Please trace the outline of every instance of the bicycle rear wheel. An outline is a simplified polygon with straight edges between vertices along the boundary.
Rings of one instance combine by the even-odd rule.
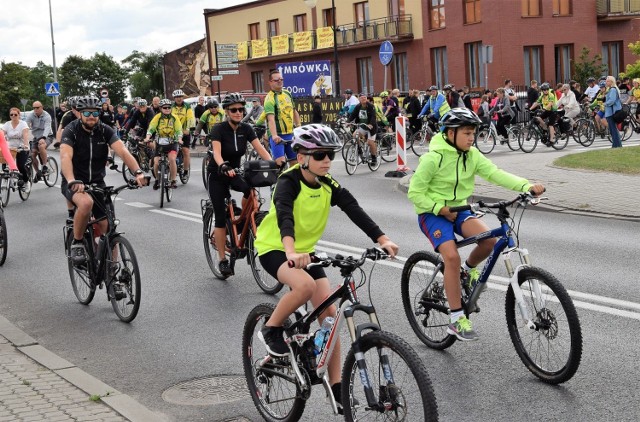
[[[522,131],[518,139],[519,146],[522,151],[526,153],[529,153],[535,150],[540,137],[538,130],[533,127],[528,127],[527,130]]]
[[[190,171],[187,169],[186,171],[183,166],[182,171],[181,172],[179,168],[178,170],[179,178],[182,184],[187,184],[190,178]]]
[[[430,142],[432,135],[431,131],[427,129],[426,131],[419,131],[413,134],[410,140],[410,145],[411,149],[415,155],[419,157],[429,151]]]
[[[218,251],[213,236],[215,217],[213,207],[209,204],[204,213],[203,218],[203,241],[206,259],[211,270],[215,277],[224,281],[227,277],[222,275],[219,269],[220,260],[218,255]],[[230,249],[230,244],[229,231],[227,230],[226,244]],[[225,257],[229,259],[229,254],[225,251]]]
[[[493,132],[490,128],[483,128],[477,132],[474,142],[475,145],[478,150],[485,155],[491,153],[495,147],[496,143],[495,136]]]
[[[595,126],[592,120],[582,118],[577,121],[576,125],[577,141],[586,148],[593,144],[596,135],[595,132]]]
[[[2,207],[7,207],[7,206],[9,202],[10,194],[10,190],[11,190],[9,186],[11,182],[11,179],[7,176],[2,176],[0,179],[0,201],[2,205]]]
[[[582,351],[582,337],[579,319],[574,304],[563,286],[554,276],[542,269],[533,267],[526,267],[519,272],[518,279],[527,307],[535,325],[534,329],[529,328],[515,315],[520,315],[513,288],[509,285],[505,302],[506,318],[509,334],[516,350],[523,363],[533,374],[546,383],[557,384],[567,381],[575,374],[580,364]]]
[[[87,306],[93,299],[95,295],[95,286],[92,280],[93,276],[93,272],[91,268],[90,255],[89,248],[94,247],[89,242],[88,237],[84,236],[83,241],[88,260],[82,264],[74,265],[70,257],[70,247],[73,240],[73,231],[69,230],[67,234],[67,242],[65,246],[65,249],[68,261],[68,266],[73,292],[80,303]]]
[[[43,175],[44,183],[49,187],[53,187],[56,183],[58,179],[59,171],[58,164],[54,157],[49,156],[47,160],[47,172]]]
[[[560,150],[564,149],[567,145],[569,140],[569,135],[564,133],[563,137],[556,137],[552,144],[551,143],[552,148],[556,150]]]
[[[393,420],[438,421],[438,410],[435,395],[426,369],[419,356],[406,342],[396,335],[382,331],[371,331],[359,340],[360,356],[357,360],[353,349],[349,350],[344,365],[342,377],[342,399],[345,421],[356,421],[372,419]],[[365,362],[368,379],[366,383],[370,386],[377,401],[377,406],[373,407],[369,405],[365,392],[364,378],[358,360]]]
[[[345,160],[345,165],[347,174],[352,175],[354,174],[356,170],[359,163],[358,147],[355,143],[351,143],[346,147]]]
[[[158,168],[157,180],[159,180],[160,204],[160,208],[163,208],[164,204],[165,196],[165,190],[167,186],[167,171],[165,162],[161,161]]]
[[[112,259],[107,261],[107,276],[110,280],[112,287],[116,282],[123,289],[125,296],[121,298],[111,297],[111,303],[114,311],[120,320],[127,323],[131,322],[136,317],[139,310],[141,298],[141,283],[138,262],[132,246],[128,240],[119,234],[112,241]]]
[[[442,350],[447,348],[454,344],[456,338],[447,333],[447,329],[450,322],[448,303],[444,288],[444,264],[434,253],[423,251],[412,254],[407,260],[402,271],[401,282],[401,294],[403,306],[410,325],[416,335],[424,344],[433,349]]]
[[[4,216],[4,212],[2,210],[2,206],[0,206],[0,266],[2,266],[6,259],[8,243],[8,237],[7,232],[6,221]]]
[[[621,141],[625,141],[629,139],[632,136],[633,132],[633,127],[631,123],[630,122],[630,117],[627,117],[623,123],[622,126],[622,130],[620,131],[620,135]]]
[[[506,141],[508,148],[513,151],[516,151],[520,149],[518,141],[520,134],[523,130],[521,126],[517,125],[509,127],[508,132],[508,137]]]
[[[203,184],[206,190],[208,190],[208,173],[207,168],[210,160],[210,156],[207,152],[207,154],[204,159],[203,157],[202,164],[202,174]]]
[[[30,159],[26,165],[27,180],[24,183],[22,187],[18,189],[19,196],[24,202],[29,198],[32,188],[33,172],[33,168]]]
[[[258,334],[275,309],[275,304],[266,303],[257,306],[250,312],[245,323],[242,338],[242,358],[244,371],[249,392],[256,408],[265,420],[270,422],[297,421],[301,418],[306,404],[306,400],[299,388],[295,374],[288,358],[274,358],[270,357],[264,344],[258,339]],[[285,321],[285,326],[289,325],[289,321]]]
[[[269,274],[262,266],[259,259],[257,250],[254,248],[255,236],[251,228],[248,235],[247,244],[248,253],[247,255],[248,263],[250,266],[255,280],[259,287],[267,294],[276,294],[283,288],[283,284]],[[255,218],[256,226],[257,228],[267,214],[266,211],[256,213]]]
[[[381,137],[379,144],[379,155],[382,160],[386,162],[392,162],[396,160],[396,137],[392,134],[386,134]]]

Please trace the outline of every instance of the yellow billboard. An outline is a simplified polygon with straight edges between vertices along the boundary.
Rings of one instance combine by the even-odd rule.
[[[252,40],[251,42],[252,54],[252,58],[257,58],[266,57],[269,55],[268,48],[268,39],[259,39],[257,40]]]
[[[316,28],[316,48],[320,49],[323,48],[332,48],[334,44],[333,43],[334,39],[333,38],[333,28],[331,27]]]
[[[312,39],[310,31],[306,31],[302,32],[297,32],[293,34],[294,44],[293,52],[297,52],[310,51],[312,48]]]
[[[271,37],[271,55],[278,55],[285,54],[289,53],[289,36],[290,35],[286,34]]]
[[[248,58],[248,46],[247,41],[242,41],[237,43],[238,59],[238,61],[246,61]]]

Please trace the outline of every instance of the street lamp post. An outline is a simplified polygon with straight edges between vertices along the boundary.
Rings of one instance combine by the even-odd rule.
[[[56,62],[55,55],[55,47],[53,29],[52,17],[52,13],[51,0],[49,0],[50,23],[51,37],[52,48],[53,68],[53,72],[54,82],[58,83],[57,72]],[[57,127],[56,109],[57,97],[54,96],[52,100],[53,104],[53,113],[52,117],[54,122],[54,127]]]
[[[334,66],[334,78],[335,82],[334,91],[334,97],[339,97],[341,89],[340,88],[340,77],[337,40],[336,12],[335,1],[331,0],[333,40]],[[318,0],[304,0],[306,5],[311,8],[315,8]]]

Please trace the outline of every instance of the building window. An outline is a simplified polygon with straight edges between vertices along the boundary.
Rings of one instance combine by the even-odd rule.
[[[525,83],[528,84],[531,80],[544,81],[544,78],[542,74],[542,68],[543,46],[528,46],[524,48],[524,71]]]
[[[401,91],[409,91],[409,78],[408,74],[407,53],[399,53],[394,55],[391,63],[393,71],[393,87],[398,89]]]
[[[302,14],[300,15],[295,15],[294,18],[294,31],[297,32],[302,32],[307,30],[306,18],[306,14]]]
[[[267,32],[268,30],[267,36],[270,37],[276,36],[279,34],[279,30],[278,19],[273,19],[275,20],[268,20],[267,23]]]
[[[444,0],[429,0],[429,5],[430,27],[431,30],[436,29],[445,28],[445,17]]]
[[[465,54],[467,85],[471,88],[477,88],[481,87],[484,80],[484,70],[481,60],[482,42],[465,43]]]
[[[404,0],[388,0],[388,12],[389,16],[394,17],[400,16],[405,14],[405,9]]]
[[[431,48],[432,74],[435,80],[434,82],[437,87],[441,88],[447,83],[448,79],[448,75],[447,54],[446,47],[441,47],[437,48]]]
[[[323,22],[325,27],[334,27],[333,10],[334,9],[330,8],[328,9],[323,9]]]
[[[556,74],[556,83],[568,83],[571,79],[572,72],[573,54],[573,44],[568,44],[564,45],[556,45],[555,48]]]
[[[481,0],[464,0],[464,4],[465,8],[464,13],[464,20],[465,24],[469,24],[481,22]]]
[[[263,72],[261,71],[257,71],[255,72],[251,72],[252,83],[253,91],[256,92],[264,92],[263,81]]]
[[[541,0],[522,0],[522,17],[538,17],[542,16]]]
[[[373,94],[373,70],[372,61],[371,57],[362,58],[356,59],[358,92],[369,94]]]
[[[251,23],[253,24],[249,24],[249,34],[250,40],[256,40],[260,39],[260,23]]]
[[[553,16],[568,16],[572,14],[572,4],[571,0],[553,0]]]
[[[622,69],[621,57],[622,45],[621,40],[616,42],[607,42],[603,43],[602,48],[602,62],[607,68],[607,74],[616,77],[618,76]]]
[[[354,12],[355,22],[360,25],[364,24],[365,22],[369,21],[369,7],[368,0],[364,2],[356,3],[354,5]]]

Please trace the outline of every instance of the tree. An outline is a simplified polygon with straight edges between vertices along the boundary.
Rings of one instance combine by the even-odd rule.
[[[130,73],[129,79],[132,97],[138,97],[150,99],[155,96],[164,97],[163,70],[163,65],[162,61],[165,53],[159,50],[149,53],[140,52],[135,49],[130,55],[123,60],[123,62]]]
[[[9,119],[9,108],[14,107],[22,109],[20,99],[24,98],[28,100],[33,100],[30,96],[33,92],[30,88],[29,73],[29,67],[25,66],[20,63],[5,63],[3,60],[0,64],[0,91],[0,120],[4,121]],[[30,108],[31,104],[28,103]]]
[[[30,98],[34,101],[39,101],[46,105],[51,102],[51,97],[47,97],[45,93],[45,84],[54,81],[53,74],[53,70],[52,66],[46,64],[39,60],[35,67],[31,68],[29,72],[29,80],[31,91]]]
[[[640,60],[636,60],[635,63],[630,64],[626,65],[625,73],[624,71],[620,75],[621,78],[628,77],[632,79],[640,77]],[[638,42],[628,44],[628,48],[632,51],[630,52],[635,56],[640,56],[640,41],[636,41]]]
[[[126,70],[110,56],[104,53],[96,53],[92,58],[88,59],[75,55],[69,56],[65,61],[60,68],[60,88],[64,93],[64,97],[79,95],[95,94],[97,95],[102,88],[106,88],[109,92],[109,96],[113,105],[122,102],[125,100],[125,90],[127,86],[128,75]]]
[[[574,64],[574,72],[573,79],[580,83],[583,86],[587,86],[586,79],[590,77],[598,78],[600,76],[606,74],[607,67],[602,62],[602,57],[598,54],[594,55],[593,58],[589,58],[590,53],[590,49],[586,47],[583,47],[578,60]]]

